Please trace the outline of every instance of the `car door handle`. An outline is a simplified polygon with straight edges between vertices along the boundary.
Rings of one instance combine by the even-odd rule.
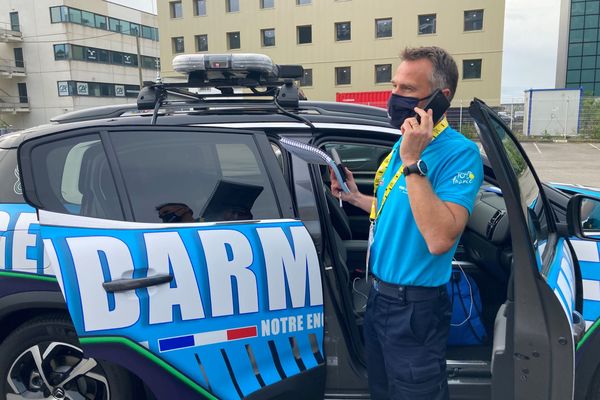
[[[134,290],[140,288],[153,286],[171,282],[173,279],[173,275],[167,274],[162,274],[149,277],[130,279],[120,279],[108,282],[104,282],[102,285],[106,292],[121,292],[125,291]]]

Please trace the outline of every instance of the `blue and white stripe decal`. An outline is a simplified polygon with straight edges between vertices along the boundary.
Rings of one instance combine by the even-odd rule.
[[[39,226],[35,209],[26,204],[5,204],[0,204],[0,270],[16,271],[41,274],[48,273],[47,269],[48,263],[44,262],[43,249],[39,232]]]
[[[575,304],[575,278],[574,265],[568,245],[564,239],[560,239],[557,244],[556,253],[548,272],[546,280],[561,304],[566,315],[572,324],[572,314]]]
[[[570,241],[576,253],[580,266],[583,283],[583,316],[586,323],[586,329],[600,317],[600,243],[580,240],[576,238],[571,238]]]
[[[150,224],[97,220],[40,211],[41,231],[48,256],[66,299],[72,319],[79,336],[123,336],[139,343],[145,343],[148,349],[220,398],[237,400],[261,388],[314,367],[323,362],[323,298],[320,266],[312,239],[301,222],[294,220],[251,221],[230,223]],[[168,273],[174,277],[170,283],[122,292],[106,292],[101,284],[119,279],[134,279]]]

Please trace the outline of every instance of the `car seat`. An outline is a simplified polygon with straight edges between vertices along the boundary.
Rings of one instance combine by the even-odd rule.
[[[362,316],[366,308],[366,304],[368,293],[370,288],[364,274],[365,261],[368,242],[365,240],[353,240],[349,221],[348,217],[343,209],[339,204],[339,200],[335,198],[328,187],[325,187],[325,192],[331,223],[334,229],[334,241],[340,259],[344,265],[342,269],[345,275],[347,283],[352,292],[353,306],[355,314]]]

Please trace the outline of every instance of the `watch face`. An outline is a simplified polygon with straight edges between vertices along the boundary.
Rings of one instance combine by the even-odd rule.
[[[426,164],[423,160],[419,160],[417,164],[417,166],[420,171],[421,175],[426,175],[428,171],[428,168]]]

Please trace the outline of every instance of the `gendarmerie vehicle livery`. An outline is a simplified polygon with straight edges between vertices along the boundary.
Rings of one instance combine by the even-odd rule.
[[[176,56],[173,68],[190,76],[187,83],[148,83],[139,93],[137,105],[112,106],[73,112],[56,118],[51,124],[0,137],[0,395],[8,399],[29,398],[110,399],[284,399],[360,399],[369,397],[361,333],[368,283],[364,275],[369,216],[330,195],[328,169],[286,149],[280,141],[284,138],[337,154],[354,173],[361,190],[369,192],[378,165],[398,139],[399,131],[389,126],[385,110],[363,106],[303,100],[293,81],[302,75],[302,67],[276,65],[266,56],[249,54],[203,55]],[[600,210],[599,192],[577,187],[541,183],[521,146],[503,122],[488,106],[475,98],[470,107],[484,152],[484,182],[455,256],[453,280],[468,282],[467,293],[457,287],[448,357],[448,378],[452,399],[495,398],[600,399],[600,274],[598,214]],[[222,94],[209,94],[197,88],[217,88]]]

